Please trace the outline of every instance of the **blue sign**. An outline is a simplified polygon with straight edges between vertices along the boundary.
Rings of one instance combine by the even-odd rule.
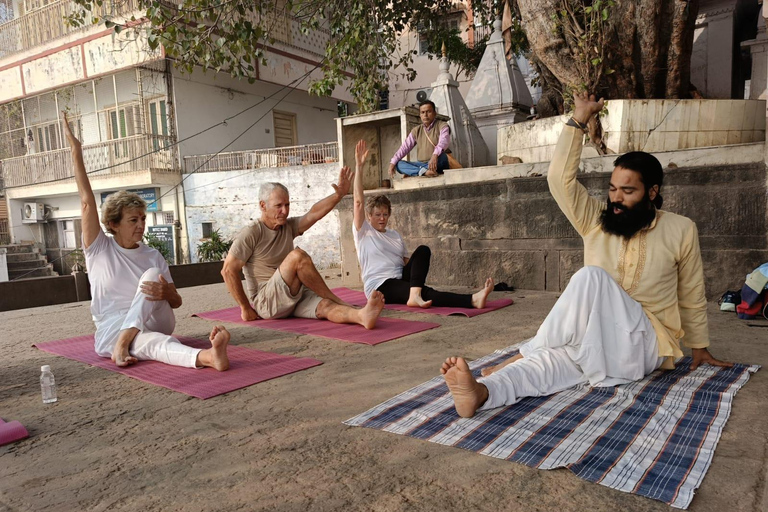
[[[158,188],[147,188],[145,189],[126,190],[129,192],[135,193],[141,197],[147,204],[147,212],[155,212],[160,211],[158,197]],[[107,197],[116,191],[101,192],[101,203],[103,205]]]

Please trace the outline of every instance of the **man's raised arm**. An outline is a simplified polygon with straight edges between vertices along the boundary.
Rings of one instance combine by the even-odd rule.
[[[349,167],[344,166],[340,171],[338,184],[331,184],[335,191],[333,194],[317,202],[306,214],[299,218],[299,231],[298,235],[301,235],[331,211],[349,191],[353,174]]]
[[[547,179],[550,191],[563,213],[579,234],[583,236],[593,228],[599,221],[602,205],[597,199],[590,197],[585,187],[578,182],[576,178],[581,156],[584,131],[579,126],[585,127],[591,118],[601,110],[604,104],[603,100],[595,101],[594,96],[589,96],[585,93],[574,93],[575,110],[572,119],[564,126],[556,147],[548,172]]]

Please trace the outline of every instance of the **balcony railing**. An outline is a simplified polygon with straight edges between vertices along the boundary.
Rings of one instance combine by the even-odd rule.
[[[83,9],[70,0],[60,0],[44,7],[29,12],[24,15],[0,25],[0,58],[49,42],[74,32],[84,30],[91,26],[93,18],[124,18],[139,10],[139,0],[105,0],[101,6],[94,2],[92,11],[86,13],[85,26],[75,27],[68,24],[65,18]]]
[[[151,170],[157,172],[179,173],[175,164],[171,138],[157,135],[139,135],[130,137],[84,146],[83,153],[86,170],[91,178]],[[7,159],[1,163],[6,187],[26,186],[73,178],[73,169],[70,148]]]
[[[302,165],[336,162],[338,161],[338,144],[334,142],[246,151],[223,153],[216,155],[192,155],[184,158],[185,173],[200,172],[216,172]]]

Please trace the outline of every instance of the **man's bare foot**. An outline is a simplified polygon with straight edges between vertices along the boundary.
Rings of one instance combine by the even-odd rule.
[[[125,367],[138,362],[137,358],[130,355],[129,349],[136,336],[140,331],[136,328],[129,328],[120,331],[117,342],[113,350],[111,358],[118,367]]]
[[[228,344],[230,340],[231,336],[224,326],[219,325],[213,327],[209,337],[212,345],[210,349],[201,350],[198,354],[196,366],[211,367],[219,371],[226,371],[229,367],[229,361],[227,351]]]
[[[472,295],[472,304],[474,308],[479,309],[485,308],[487,299],[489,295],[493,290],[494,284],[493,279],[489,277],[486,281],[483,288],[477,292]]]
[[[484,378],[492,374],[508,365],[513,363],[523,358],[523,355],[518,353],[514,356],[499,364],[491,367],[485,368],[481,370],[481,374]]]
[[[369,330],[375,328],[376,321],[385,305],[384,297],[382,293],[378,291],[374,291],[371,295],[366,304],[362,309],[358,310],[359,314],[359,323]]]
[[[462,417],[468,418],[474,416],[475,412],[488,400],[488,391],[485,385],[477,382],[471,372],[468,365],[464,359],[460,357],[449,357],[443,364],[440,371],[443,375],[454,400],[457,413]]]
[[[438,175],[439,174],[435,171],[428,170],[423,176],[432,178],[433,177],[437,177]]]
[[[428,308],[432,306],[432,300],[424,301],[420,294],[421,293],[411,293],[407,301],[406,305],[411,307]]]

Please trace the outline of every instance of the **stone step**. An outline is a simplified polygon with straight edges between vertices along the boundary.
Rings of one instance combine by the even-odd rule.
[[[44,257],[38,257],[38,259],[32,260],[27,260],[16,262],[8,262],[7,266],[9,270],[29,270],[44,267],[48,265],[48,260]]]
[[[7,250],[7,254],[24,253],[39,253],[39,249],[38,249],[32,244],[11,244],[9,245],[1,245],[0,248],[3,248]]]
[[[47,277],[58,276],[57,272],[53,271],[53,266],[50,264],[44,267],[38,268],[31,270],[8,270],[9,280],[34,278],[39,277]]]
[[[38,250],[37,252],[10,253],[6,254],[7,260],[9,264],[26,261],[36,260],[40,258],[40,254]]]

